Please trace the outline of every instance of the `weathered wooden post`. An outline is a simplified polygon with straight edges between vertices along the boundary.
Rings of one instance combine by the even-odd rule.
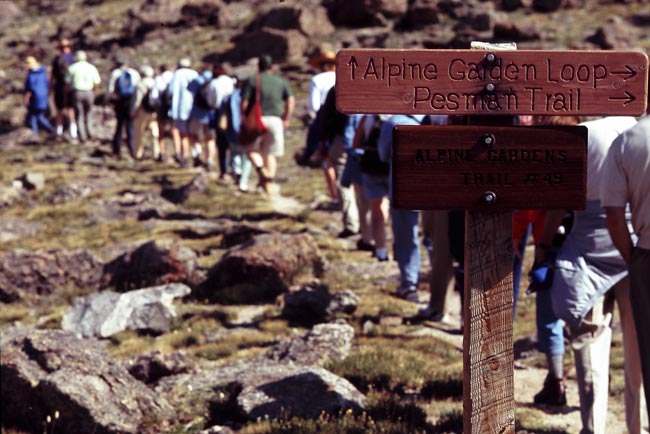
[[[464,372],[464,432],[468,434],[489,433],[515,433],[515,411],[513,391],[511,211],[515,209],[581,209],[585,203],[587,133],[585,127],[511,127],[494,125],[500,115],[640,115],[645,112],[647,85],[648,59],[644,53],[635,51],[483,51],[457,50],[359,50],[341,50],[337,56],[337,101],[339,110],[345,113],[441,114],[479,116],[495,116],[493,125],[447,126],[399,126],[394,129],[393,152],[393,202],[399,209],[466,209]]]

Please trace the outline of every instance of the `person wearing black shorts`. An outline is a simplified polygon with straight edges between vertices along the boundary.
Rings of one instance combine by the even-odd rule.
[[[64,38],[60,40],[58,45],[60,52],[52,61],[52,65],[50,82],[54,95],[54,99],[56,110],[56,136],[61,137],[63,133],[64,121],[64,117],[68,117],[70,128],[70,135],[72,139],[77,139],[77,128],[75,114],[73,107],[73,99],[71,93],[70,87],[66,85],[66,78],[68,67],[75,61],[74,56],[71,50],[71,44],[69,40]]]

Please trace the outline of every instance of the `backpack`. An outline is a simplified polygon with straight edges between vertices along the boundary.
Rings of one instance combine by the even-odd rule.
[[[382,122],[379,116],[374,115],[373,120],[374,124],[363,144],[364,152],[360,159],[360,168],[363,173],[374,176],[388,176],[389,172],[389,164],[380,159],[378,151],[378,139],[379,139]]]
[[[216,126],[217,130],[224,134],[229,130],[231,121],[230,94],[222,100],[221,104],[216,113]]]
[[[117,95],[121,98],[129,98],[133,96],[136,91],[136,87],[133,81],[132,74],[128,70],[124,70],[118,78],[115,85],[115,91]]]
[[[67,75],[69,67],[69,63],[68,62],[63,55],[58,55],[54,63],[54,68],[53,74],[58,82],[64,83],[64,81]]]
[[[152,113],[156,112],[160,109],[161,105],[161,100],[159,91],[154,94],[152,87],[146,93],[142,101],[142,108],[147,112]]]
[[[200,108],[206,110],[211,110],[216,108],[216,99],[213,91],[210,86],[212,80],[206,80],[199,88],[196,93],[195,98],[195,104]]]

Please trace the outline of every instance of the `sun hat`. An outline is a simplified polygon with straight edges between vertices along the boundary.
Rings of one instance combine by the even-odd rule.
[[[152,78],[155,74],[155,72],[152,66],[148,65],[143,65],[142,67],[141,65],[140,71],[143,76],[146,77]]]
[[[311,57],[308,62],[310,66],[316,69],[320,69],[323,63],[335,63],[336,55],[334,51],[329,50],[325,50],[318,53]]]
[[[75,60],[78,61],[86,61],[87,59],[87,55],[85,51],[80,50],[75,53]]]
[[[27,68],[30,69],[37,69],[40,65],[34,56],[27,56],[24,62]]]

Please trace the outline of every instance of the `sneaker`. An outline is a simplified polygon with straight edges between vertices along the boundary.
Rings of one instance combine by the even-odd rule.
[[[556,406],[562,406],[566,405],[566,387],[562,378],[557,378],[547,375],[542,390],[534,396],[534,404],[542,404]]]
[[[396,293],[397,297],[398,297],[411,302],[418,303],[419,301],[419,296],[417,291],[417,287],[415,285],[411,285],[405,286],[401,285],[397,288]]]
[[[442,312],[432,311],[430,307],[419,309],[417,317],[421,319],[434,322],[445,323],[449,322],[449,315]]]
[[[357,241],[357,250],[364,251],[370,251],[374,252],[374,245],[361,239]]]
[[[344,230],[340,232],[337,236],[339,238],[347,238],[356,234],[358,233],[347,228],[344,229]]]

